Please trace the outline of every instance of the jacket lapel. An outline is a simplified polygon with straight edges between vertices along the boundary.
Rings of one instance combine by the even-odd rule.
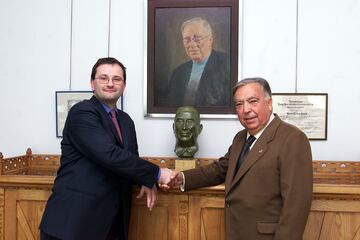
[[[115,127],[113,123],[112,124],[111,116],[106,112],[104,108],[99,101],[94,95],[90,100],[91,100],[98,109],[100,112],[103,119],[104,125],[105,123],[104,127],[106,131],[109,135],[113,135],[116,139],[119,145],[122,146],[123,146],[118,135]],[[117,114],[117,119],[119,123],[119,114]],[[122,128],[121,124],[120,122],[120,127],[122,131]],[[124,135],[123,134],[123,139],[125,139]]]
[[[230,190],[241,178],[263,155],[266,152],[267,148],[267,141],[263,141],[265,139],[260,137],[250,151],[249,151],[244,160],[240,166],[235,176],[234,177],[232,182],[230,186]]]
[[[241,148],[236,150],[237,151],[236,156],[237,156],[236,161],[231,161],[230,165],[232,173],[230,172],[228,173],[232,174],[228,177],[233,177],[233,179],[226,193],[227,194],[236,184],[250,169],[268,150],[268,145],[273,139],[275,135],[276,131],[279,126],[281,122],[280,118],[275,114],[275,117],[271,123],[267,127],[264,131],[251,149],[246,156],[243,162],[234,177],[235,166],[237,159],[238,159]],[[244,145],[245,137],[241,141],[241,147]]]
[[[234,179],[235,171],[237,162],[242,148],[245,143],[246,135],[246,130],[242,130],[244,131],[240,132],[236,139],[237,139],[236,142],[234,142],[232,146],[233,150],[230,153],[228,165],[228,169],[225,182],[225,190],[226,194],[227,192],[230,188]]]

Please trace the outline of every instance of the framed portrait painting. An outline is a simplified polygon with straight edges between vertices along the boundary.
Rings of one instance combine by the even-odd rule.
[[[234,107],[232,97],[232,88],[238,78],[238,52],[239,26],[238,22],[239,16],[239,0],[146,0],[147,10],[147,37],[146,46],[147,52],[145,78],[145,115],[153,117],[172,117],[179,106],[193,106],[199,111],[202,117],[227,118],[234,116]]]

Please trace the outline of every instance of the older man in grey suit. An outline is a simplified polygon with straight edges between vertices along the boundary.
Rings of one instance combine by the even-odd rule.
[[[187,191],[196,188],[219,184],[225,182],[225,234],[227,240],[301,240],[310,209],[312,197],[312,160],[310,144],[305,134],[296,127],[282,121],[277,115],[272,113],[272,102],[270,86],[264,78],[249,78],[238,82],[233,91],[237,114],[241,123],[245,128],[236,135],[227,153],[217,161],[207,166],[178,173],[173,186],[181,185],[182,189]],[[250,145],[250,150],[244,152],[245,145]],[[249,143],[248,139],[253,139],[253,143]]]

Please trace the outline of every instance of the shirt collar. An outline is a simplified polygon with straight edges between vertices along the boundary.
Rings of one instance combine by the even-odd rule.
[[[204,67],[208,61],[209,57],[207,58],[202,62],[201,63],[197,63],[193,61],[192,60],[193,66],[198,67]]]
[[[256,139],[256,140],[260,138],[261,135],[264,131],[274,118],[275,118],[273,114],[272,113],[265,127],[259,131],[259,132],[254,135],[254,136]],[[247,139],[250,135],[249,132],[247,132]]]
[[[110,113],[112,109],[107,105],[101,102],[100,102],[104,109],[108,114]],[[115,110],[116,112],[116,109]]]

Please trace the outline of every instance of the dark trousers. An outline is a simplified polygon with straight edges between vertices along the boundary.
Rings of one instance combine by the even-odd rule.
[[[47,234],[42,231],[40,231],[40,240],[61,240],[61,239],[51,236]]]
[[[122,238],[120,238],[120,235],[118,227],[121,223],[122,225],[121,219],[118,214],[117,215],[114,219],[108,235],[105,240],[122,240]],[[47,234],[42,231],[40,231],[40,240],[62,240],[60,239]]]
[[[114,219],[111,227],[107,237],[106,240],[121,240],[119,231],[118,226],[120,226],[120,224],[122,224],[120,220],[119,215],[117,214]]]
[[[61,239],[51,236],[41,231],[40,234],[40,240],[61,240]],[[112,230],[107,237],[106,240],[120,240],[120,238],[116,235],[115,230]]]

